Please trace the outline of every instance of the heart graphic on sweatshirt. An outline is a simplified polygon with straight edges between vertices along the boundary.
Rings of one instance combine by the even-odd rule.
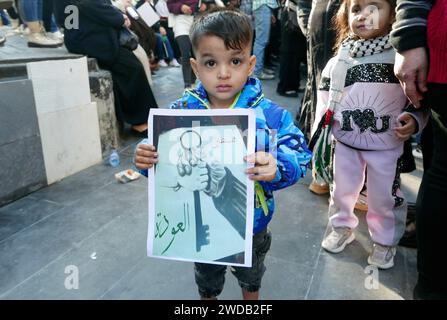
[[[375,128],[376,124],[376,120],[374,111],[371,109],[366,109],[362,112],[359,108],[355,110],[351,111],[351,116],[354,122],[358,127],[360,129],[361,133],[365,132],[368,128]]]

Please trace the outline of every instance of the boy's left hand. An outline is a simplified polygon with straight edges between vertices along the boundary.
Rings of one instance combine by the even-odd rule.
[[[275,178],[277,169],[277,164],[276,160],[272,155],[272,154],[261,151],[251,155],[245,157],[244,159],[249,163],[255,164],[254,168],[250,168],[245,171],[249,175],[249,179],[256,181],[264,181],[268,182],[273,180]]]
[[[408,140],[415,132],[417,124],[415,119],[410,115],[411,114],[406,113],[398,117],[398,125],[399,126],[394,129],[396,135],[399,140],[404,141]]]

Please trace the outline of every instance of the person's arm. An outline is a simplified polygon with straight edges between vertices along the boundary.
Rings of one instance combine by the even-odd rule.
[[[272,191],[279,190],[294,184],[301,178],[305,176],[308,165],[311,159],[311,153],[307,146],[303,133],[295,126],[290,112],[282,109],[281,119],[279,125],[277,128],[277,139],[272,139],[274,144],[276,140],[276,149],[275,151],[274,146],[269,146],[269,152],[271,153],[276,151],[276,157],[277,168],[275,177],[271,182],[261,181],[259,182],[265,191]]]
[[[168,0],[167,3],[168,9],[170,13],[177,14],[184,14],[184,12],[182,10],[182,6],[185,5],[186,5],[183,0]]]
[[[296,0],[297,10],[296,12],[299,26],[301,30],[304,35],[307,35],[308,31],[308,22],[312,5],[312,0]]]
[[[79,2],[78,6],[80,11],[84,15],[90,19],[98,22],[98,23],[118,29],[124,25],[125,21],[124,15],[107,0],[85,0]]]
[[[393,26],[390,39],[391,43],[397,52],[394,71],[401,83],[406,95],[416,108],[421,107],[420,101],[423,99],[423,95],[427,90],[426,84],[428,65],[428,58],[426,50],[427,40],[426,34],[427,30],[427,17],[432,5],[432,1],[428,0],[398,0],[396,10],[396,21]]]

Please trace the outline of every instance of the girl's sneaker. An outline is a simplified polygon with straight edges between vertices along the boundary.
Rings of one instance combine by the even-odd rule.
[[[181,66],[175,58],[169,63],[169,66],[174,67],[179,67]]]
[[[326,250],[332,253],[338,253],[343,251],[348,244],[355,240],[355,236],[351,228],[345,227],[337,227],[333,228],[332,232],[324,239],[322,243],[322,247]]]
[[[394,257],[396,253],[396,247],[392,246],[383,246],[377,243],[374,243],[373,248],[373,250],[367,261],[371,265],[377,266],[378,268],[383,269],[388,269],[393,267],[394,265]]]

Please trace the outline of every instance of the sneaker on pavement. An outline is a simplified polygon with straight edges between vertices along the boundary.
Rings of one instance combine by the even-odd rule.
[[[3,46],[5,44],[6,40],[7,39],[3,36],[0,36],[0,46]]]
[[[333,228],[332,232],[324,239],[322,243],[322,247],[326,250],[332,253],[338,253],[343,251],[348,244],[355,240],[355,236],[351,228],[345,227],[337,227]]]
[[[392,246],[383,246],[377,243],[374,243],[373,248],[373,250],[367,261],[371,265],[372,265],[376,266],[381,269],[388,269],[394,266],[394,257],[396,253],[396,247]]]
[[[329,185],[323,182],[324,183],[319,183],[318,181],[314,180],[313,179],[311,183],[309,186],[309,190],[314,193],[318,195],[325,195],[329,193]]]
[[[168,65],[164,59],[160,59],[162,60],[159,60],[158,65],[160,67],[168,67]]]
[[[271,69],[267,68],[264,68],[263,71],[265,74],[274,75],[275,73],[275,71]]]
[[[259,79],[262,80],[272,80],[276,77],[274,75],[265,73],[266,72],[262,72],[259,74],[254,75]]]
[[[175,58],[174,59],[170,61],[169,66],[174,67],[179,67],[181,66]]]

